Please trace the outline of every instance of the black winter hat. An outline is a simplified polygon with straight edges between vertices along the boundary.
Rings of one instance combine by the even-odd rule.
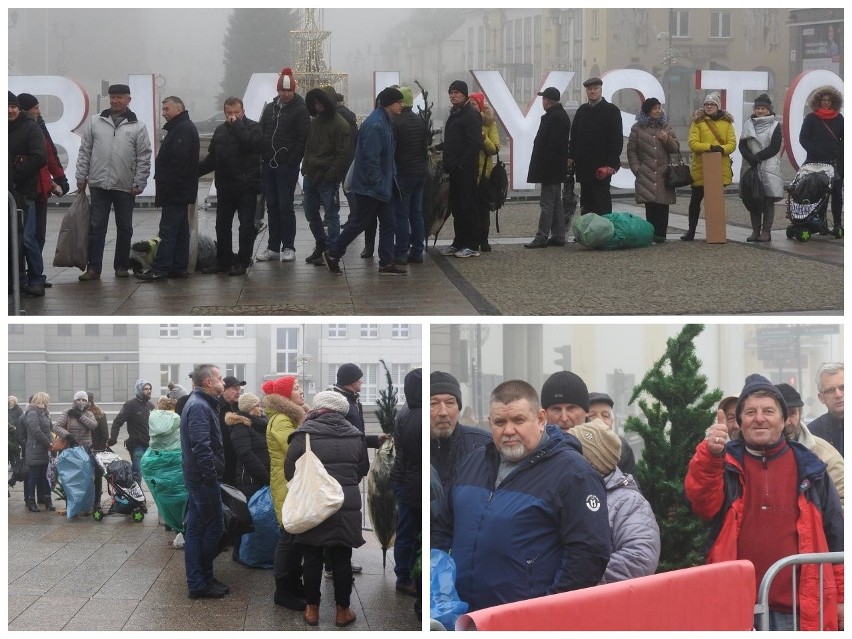
[[[20,104],[18,98],[13,92],[9,91],[8,94],[9,103],[7,104],[16,106],[20,108]]]
[[[565,403],[577,405],[587,411],[589,410],[589,394],[586,383],[575,373],[568,371],[558,371],[550,376],[543,385],[541,391],[541,406],[546,409],[552,405]]]
[[[772,111],[772,104],[770,99],[768,95],[764,93],[755,98],[753,105],[755,107],[762,106],[767,108],[768,110]]]
[[[344,386],[354,383],[363,378],[363,372],[360,367],[353,363],[346,363],[339,367],[336,375],[337,385]]]
[[[459,383],[454,376],[448,373],[439,371],[435,371],[430,374],[430,396],[441,394],[449,394],[456,398],[459,409],[462,409],[462,404],[461,391]]]
[[[801,397],[797,390],[789,384],[785,383],[776,385],[781,393],[788,408],[803,407],[803,402]]]
[[[468,96],[469,92],[467,83],[461,80],[455,80],[449,85],[448,92],[456,90],[462,93],[466,96]]]
[[[38,99],[34,95],[27,93],[22,93],[18,95],[18,103],[22,111],[28,111],[39,104]]]
[[[759,391],[764,391],[773,396],[777,399],[781,407],[784,420],[786,422],[788,415],[788,408],[781,391],[767,379],[761,375],[757,374],[752,374],[747,377],[742,391],[737,402],[736,411],[736,417],[738,424],[741,424],[741,415],[745,400],[751,395]]]
[[[399,89],[392,87],[387,87],[381,91],[377,97],[377,102],[380,107],[388,107],[396,103],[405,101],[402,93]]]
[[[644,114],[648,115],[654,106],[661,105],[661,102],[656,98],[652,97],[647,99],[643,102],[641,106],[641,110]]]

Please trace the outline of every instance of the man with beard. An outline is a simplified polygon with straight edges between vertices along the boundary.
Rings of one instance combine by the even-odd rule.
[[[598,585],[605,571],[612,550],[604,483],[598,473],[583,457],[577,439],[564,436],[556,426],[549,425],[535,389],[525,381],[513,380],[500,384],[491,394],[489,420],[493,442],[467,456],[460,468],[432,532],[432,547],[452,552],[457,568],[456,587],[461,600],[467,602],[473,611],[497,605]]]
[[[155,407],[151,401],[152,385],[143,379],[138,379],[135,385],[135,396],[124,403],[112,425],[110,435],[107,445],[112,446],[116,444],[119,431],[123,425],[127,423],[128,438],[124,443],[131,456],[132,472],[135,480],[141,487],[142,481],[140,462],[148,447],[149,439],[149,414]]]
[[[824,439],[836,448],[840,454],[844,456],[844,363],[826,363],[819,367],[816,378],[820,402],[826,406],[828,412],[814,420],[809,426],[811,433]]]

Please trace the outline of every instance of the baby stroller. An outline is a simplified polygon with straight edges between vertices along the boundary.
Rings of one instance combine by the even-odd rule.
[[[97,508],[93,513],[93,517],[96,521],[100,521],[106,516],[114,514],[123,514],[132,516],[133,521],[138,522],[142,521],[147,510],[145,497],[141,487],[134,479],[130,462],[122,459],[110,449],[93,454],[98,467],[103,474],[107,481],[107,487],[111,502],[107,512]]]
[[[834,176],[834,168],[831,164],[819,163],[807,163],[802,166],[788,187],[787,206],[787,216],[791,223],[787,228],[786,233],[787,238],[805,242],[816,233],[826,235],[831,233],[838,237],[842,234],[842,228],[828,229],[827,213]]]

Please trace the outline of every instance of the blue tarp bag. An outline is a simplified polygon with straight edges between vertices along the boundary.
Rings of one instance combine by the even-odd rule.
[[[254,526],[254,532],[242,535],[241,540],[239,554],[240,563],[249,566],[261,568],[272,568],[276,545],[280,537],[280,533],[269,486],[265,486],[253,494],[248,503],[248,507]]]
[[[60,452],[56,460],[56,470],[65,494],[67,509],[66,515],[69,519],[82,512],[91,512],[94,504],[94,469],[88,451],[80,445],[72,448],[68,448]]]
[[[438,621],[448,630],[454,630],[456,619],[468,610],[468,604],[460,600],[455,584],[456,578],[456,567],[454,559],[446,552],[436,549],[431,549],[430,556],[430,618]]]

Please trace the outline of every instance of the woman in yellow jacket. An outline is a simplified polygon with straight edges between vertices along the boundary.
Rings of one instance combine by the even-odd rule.
[[[713,92],[706,97],[702,108],[694,113],[688,136],[689,147],[692,153],[691,174],[693,180],[691,197],[689,205],[689,229],[680,239],[686,241],[693,241],[699,218],[701,203],[704,197],[703,172],[703,154],[709,152],[720,152],[722,156],[722,183],[726,186],[732,183],[732,166],[731,155],[736,149],[736,137],[731,114],[721,109],[721,99],[719,93]]]
[[[486,102],[484,93],[471,93],[468,97],[471,104],[479,111],[482,118],[482,145],[478,157],[477,187],[481,180],[490,177],[494,164],[493,158],[499,152],[500,146],[499,134],[496,122],[496,115],[491,106]],[[482,198],[476,198],[479,206],[480,226],[482,233],[479,248],[480,252],[488,252],[492,250],[488,241],[490,225],[490,212]]]
[[[268,419],[266,435],[270,459],[270,486],[275,514],[281,527],[281,511],[287,493],[287,481],[284,474],[284,464],[289,447],[288,438],[304,421],[304,394],[295,376],[287,375],[274,380],[268,380],[261,386],[264,393],[263,407]],[[293,536],[282,527],[274,558],[274,575],[276,583],[274,603],[293,610],[304,610],[306,606],[301,571],[301,557],[296,548]]]

